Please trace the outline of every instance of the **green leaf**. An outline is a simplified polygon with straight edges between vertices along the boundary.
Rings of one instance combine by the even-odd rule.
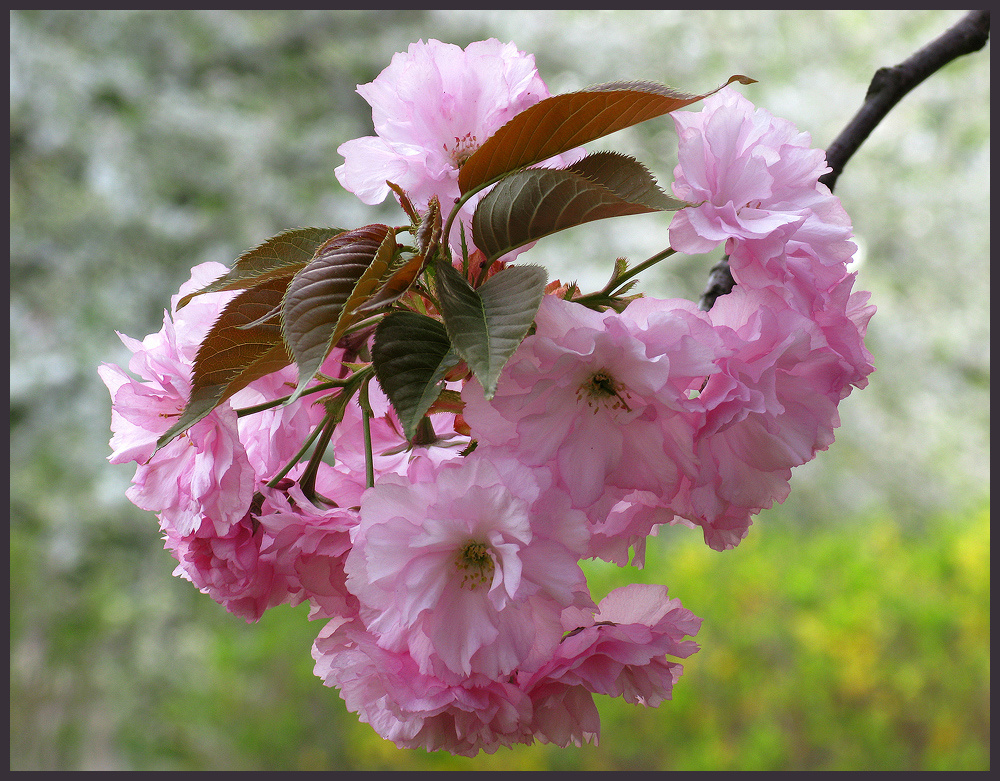
[[[198,291],[181,297],[176,308],[180,309],[196,296],[205,293],[249,288],[275,277],[291,277],[312,258],[317,248],[332,237],[344,231],[338,228],[297,228],[280,233],[241,255],[229,272]]]
[[[687,202],[667,196],[660,188],[647,168],[632,157],[615,152],[600,152],[589,155],[565,169],[571,171],[606,187],[623,200],[645,205],[657,210],[677,210],[689,205]]]
[[[547,273],[542,267],[527,265],[509,266],[493,276],[478,289],[473,288],[454,267],[441,260],[437,265],[438,292],[447,333],[456,350],[482,384],[487,398],[493,398],[502,368],[526,335],[538,310],[547,280]]]
[[[374,224],[339,234],[322,245],[309,263],[296,274],[289,285],[282,304],[282,333],[300,373],[298,385],[290,400],[296,399],[313,377],[336,342],[350,324],[354,308],[372,292],[387,267],[395,248],[393,230],[386,225]]]
[[[225,308],[200,345],[193,366],[191,395],[177,423],[156,442],[158,449],[202,419],[220,404],[253,381],[287,366],[290,362],[277,322],[268,320],[248,328],[247,324],[258,320],[279,304],[291,278],[278,278],[269,280],[236,296]]]
[[[617,131],[676,110],[708,97],[726,85],[701,95],[686,94],[652,82],[616,82],[592,87],[582,91],[549,97],[519,113],[486,140],[464,163],[459,173],[458,182],[463,194],[498,180],[505,174],[530,166]],[[746,84],[756,81],[744,76],[732,76],[726,84],[736,81]]]
[[[646,168],[632,158],[614,153],[600,153],[585,158],[567,169],[528,169],[508,175],[481,199],[473,218],[473,234],[475,243],[491,261],[514,249],[553,233],[598,219],[682,208],[686,203],[664,195]]]
[[[421,420],[442,391],[442,382],[448,370],[458,363],[458,357],[453,348],[444,325],[435,319],[411,311],[396,311],[383,318],[376,329],[372,353],[374,371],[380,385],[390,400],[400,419],[407,439],[412,439]]]

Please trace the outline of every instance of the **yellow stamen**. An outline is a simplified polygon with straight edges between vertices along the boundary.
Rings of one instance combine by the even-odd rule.
[[[473,590],[484,584],[488,584],[492,581],[495,569],[494,561],[489,548],[485,543],[471,540],[460,549],[456,558],[456,568],[463,573],[461,586]]]

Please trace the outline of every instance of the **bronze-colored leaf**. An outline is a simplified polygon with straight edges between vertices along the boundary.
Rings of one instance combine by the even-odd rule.
[[[426,260],[425,255],[415,255],[402,266],[393,272],[377,291],[354,310],[359,313],[368,313],[392,304],[403,296],[424,268]]]
[[[193,366],[191,395],[177,423],[161,437],[157,444],[159,448],[200,420],[238,391],[257,379],[279,370],[291,362],[282,339],[276,316],[249,327],[245,326],[260,320],[280,302],[290,281],[290,277],[269,280],[236,296],[225,308],[200,345]]]
[[[463,164],[458,179],[461,192],[465,193],[499,180],[504,174],[530,166],[622,129],[674,111],[705,98],[734,81],[748,84],[756,81],[744,76],[733,76],[723,85],[712,91],[699,95],[681,93],[663,85],[650,82],[618,82],[591,87],[583,91],[548,97],[516,115],[483,143]]]
[[[589,155],[566,169],[602,185],[610,190],[622,200],[651,207],[657,210],[677,210],[689,204],[666,195],[660,188],[647,168],[633,158],[616,152],[600,152]]]
[[[396,195],[399,201],[401,207],[414,224],[418,223],[420,219],[418,212],[403,189],[398,185],[386,179],[386,184]]]
[[[418,253],[429,259],[433,257],[441,238],[442,226],[439,198],[435,195],[430,198],[427,211],[422,219],[416,234]]]
[[[335,337],[342,332],[342,317],[349,302],[361,303],[378,283],[388,264],[396,245],[388,239],[395,234],[388,225],[374,224],[343,233],[333,238],[318,249],[315,256],[293,279],[289,286],[282,305],[282,332],[299,371],[299,385],[293,397],[298,395],[319,368],[335,342]],[[363,295],[354,296],[363,279],[367,288]]]

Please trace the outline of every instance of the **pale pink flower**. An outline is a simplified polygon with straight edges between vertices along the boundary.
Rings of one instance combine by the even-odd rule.
[[[682,476],[693,472],[693,438],[697,421],[687,411],[687,393],[716,370],[714,363],[723,342],[691,302],[637,300],[620,315],[614,312],[599,313],[553,296],[544,297],[536,318],[536,332],[524,340],[502,373],[494,399],[485,401],[480,383],[470,380],[463,392],[465,418],[475,439],[507,450],[525,463],[536,466],[550,465],[579,508],[593,504],[611,488],[650,491],[666,502],[675,494]]]
[[[474,42],[464,49],[432,39],[411,44],[406,53],[395,53],[389,66],[371,83],[358,86],[357,92],[371,105],[376,134],[343,143],[337,150],[346,161],[334,171],[341,184],[367,204],[379,204],[390,194],[387,179],[402,188],[420,211],[426,209],[431,198],[437,195],[445,218],[461,194],[457,182],[460,166],[484,141],[517,114],[550,95],[537,72],[533,56],[519,51],[513,43],[504,44],[495,39]],[[464,204],[460,215],[469,249],[474,249],[470,221],[480,194]],[[454,249],[461,247],[458,220],[448,240]],[[546,162],[550,165],[579,158],[579,152]]]
[[[250,504],[255,476],[238,435],[237,418],[230,404],[225,403],[154,454],[158,438],[178,420],[190,394],[192,366],[199,345],[232,293],[205,294],[177,313],[176,304],[180,295],[198,290],[226,269],[215,263],[194,267],[191,278],[172,301],[172,312],[165,314],[163,329],[140,342],[120,334],[121,339],[134,353],[128,368],[142,379],[137,381],[119,367],[106,363],[98,369],[112,395],[112,463],[139,462],[128,496],[138,507],[158,513],[163,529],[169,528],[181,537],[195,533],[204,517],[210,518],[220,536],[245,515]]]
[[[598,744],[600,733],[600,716],[593,699],[593,694],[582,685],[571,684],[555,678],[547,677],[531,683],[528,693],[532,709],[530,728],[539,741],[565,747],[571,745]]]
[[[364,488],[363,483],[348,475],[332,468],[321,468],[317,479],[316,492],[327,499],[337,498],[335,505],[321,499],[316,505],[306,497],[299,483],[291,477],[281,480],[281,490],[270,489],[264,493],[265,501],[256,519],[266,535],[261,552],[272,560],[276,571],[291,584],[297,601],[307,600],[311,606],[310,619],[355,616],[358,609],[358,600],[347,588],[344,564],[351,547],[351,533],[358,521],[358,507]],[[304,467],[300,465],[289,474],[298,479]]]
[[[684,475],[680,492],[670,506],[684,517],[703,526],[710,546],[721,549],[736,545],[747,532],[752,515],[787,497],[792,468],[809,460],[832,443],[838,422],[837,405],[855,387],[864,387],[873,368],[862,339],[874,308],[867,305],[867,294],[851,292],[855,278],[846,268],[857,247],[851,242],[851,222],[837,198],[817,179],[828,170],[822,150],[810,149],[809,134],[798,133],[792,124],[758,109],[732,89],[725,89],[705,101],[700,112],[678,112],[673,115],[681,141],[674,193],[696,205],[678,212],[670,227],[672,247],[690,253],[709,251],[724,240],[736,289],[717,300],[708,317],[733,353],[716,361],[719,371],[711,376],[690,407],[705,414],[694,440],[698,476]]]
[[[350,617],[357,614],[357,600],[347,589],[343,562],[351,547],[350,531],[357,522],[357,509],[312,504],[294,478],[282,478],[277,487],[259,486],[248,513],[237,523],[220,533],[210,518],[203,516],[192,534],[179,535],[173,526],[165,526],[166,546],[180,562],[174,573],[188,580],[233,613],[255,622],[268,609],[280,604],[296,605],[308,600],[312,608],[310,618]],[[320,472],[317,488],[320,493],[337,495],[344,501],[357,505],[364,486],[354,485],[348,477],[326,468]],[[300,465],[292,474],[298,477],[304,467]]]
[[[725,88],[702,102],[700,111],[679,111],[672,114],[679,135],[678,160],[672,192],[679,198],[696,205],[676,212],[670,227],[671,247],[690,254],[709,252],[728,238],[763,239],[785,226],[795,228],[826,211],[830,191],[816,181],[827,170],[824,151],[812,148],[809,133],[799,133],[791,123],[756,108],[733,88]]]
[[[127,368],[144,382],[138,383],[124,370],[114,364],[102,364],[98,370],[114,400],[123,387],[127,387],[121,403],[115,402],[112,408],[112,463],[145,462],[152,453],[159,436],[171,426],[179,413],[190,394],[192,367],[200,343],[232,296],[231,292],[215,293],[197,297],[178,314],[175,306],[182,295],[199,289],[227,271],[226,267],[217,263],[205,263],[192,268],[191,277],[171,299],[171,310],[164,313],[163,328],[140,341],[119,333],[119,338],[133,354]],[[145,408],[148,404],[155,406],[155,410]]]
[[[237,419],[233,409],[220,407],[176,439],[163,447],[152,458],[138,466],[130,488],[126,492],[127,497],[140,508],[156,513],[164,530],[171,528],[183,536],[193,532],[203,517],[210,519],[220,535],[242,518],[249,507],[253,491],[254,473],[237,434]]]
[[[358,714],[361,721],[369,723],[378,734],[402,748],[422,748],[428,751],[446,750],[454,754],[472,757],[481,751],[493,753],[500,747],[532,743],[534,736],[531,731],[532,707],[530,699],[513,683],[506,680],[493,680],[477,673],[462,677],[446,671],[440,676],[426,674],[407,651],[389,651],[377,644],[376,637],[357,620],[336,619],[325,625],[313,647],[316,673],[327,686],[337,687],[349,710]]]
[[[656,536],[658,527],[665,524],[695,527],[694,523],[676,514],[668,502],[651,492],[608,488],[596,502],[585,510],[589,523],[590,539],[588,547],[588,556],[625,566],[629,563],[631,550],[631,564],[641,569],[645,562],[646,541],[649,536]]]
[[[673,687],[681,675],[682,666],[666,657],[686,658],[698,650],[698,644],[684,637],[697,635],[702,621],[683,607],[678,599],[668,599],[666,586],[631,584],[613,591],[601,601],[597,612],[591,617],[574,610],[566,610],[562,621],[568,632],[549,661],[536,670],[519,674],[522,687],[534,700],[536,691],[551,693],[553,682],[588,692],[622,698],[627,702],[655,707],[672,696]]]
[[[834,441],[834,430],[839,424],[837,405],[855,387],[864,387],[873,368],[862,340],[871,308],[864,307],[864,295],[853,300],[851,317],[845,311],[852,279],[846,279],[829,301],[841,304],[823,313],[822,325],[790,307],[779,292],[768,289],[755,290],[740,286],[718,300],[709,315],[733,352],[718,361],[719,372],[712,374],[691,407],[703,410],[702,423],[695,438],[698,476],[685,484],[670,506],[681,515],[703,526],[708,544],[717,550],[735,546],[746,533],[752,515],[788,497],[791,469],[808,461]]]
[[[559,639],[558,615],[565,606],[591,603],[578,561],[587,543],[586,521],[581,512],[570,509],[568,497],[548,484],[551,478],[542,470],[532,470],[509,458],[494,460],[478,450],[466,458],[437,464],[424,460],[414,462],[407,476],[386,473],[363,497],[360,520],[346,564],[348,588],[360,599],[362,619],[385,649],[412,654],[424,674],[435,675],[447,671],[469,675],[475,671],[495,680],[539,653],[546,654]]]
[[[847,265],[852,259],[857,248],[850,240],[852,233],[850,220],[837,198],[830,196],[800,225],[787,225],[777,229],[765,239],[752,240],[731,238],[725,243],[731,272],[736,283],[753,288],[773,287],[787,290],[785,297],[793,307],[809,316],[827,307],[826,295],[848,275]]]

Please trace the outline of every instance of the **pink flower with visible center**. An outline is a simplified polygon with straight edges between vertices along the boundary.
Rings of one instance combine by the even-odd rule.
[[[502,373],[494,399],[484,400],[482,387],[473,379],[463,391],[464,415],[475,439],[508,450],[527,465],[550,465],[578,507],[586,508],[612,488],[651,491],[666,502],[676,493],[682,475],[693,473],[692,450],[696,419],[686,411],[688,392],[717,370],[714,364],[723,342],[691,302],[638,299],[620,315],[613,312],[599,313],[553,296],[544,297],[536,318],[536,332],[524,340]]]
[[[387,179],[402,188],[420,211],[426,209],[431,198],[437,195],[445,218],[460,195],[457,179],[462,164],[482,143],[518,113],[549,96],[549,91],[537,72],[533,56],[519,51],[513,43],[504,44],[495,39],[473,42],[465,49],[432,39],[411,44],[406,53],[398,53],[373,82],[359,86],[357,91],[371,105],[376,135],[348,141],[337,149],[346,161],[334,171],[341,184],[367,204],[379,204],[390,194]],[[468,246],[472,250],[471,218],[481,193],[464,204],[460,215]],[[457,221],[448,240],[454,249],[461,247]],[[579,158],[576,152],[547,162],[552,164]]]
[[[495,680],[539,653],[546,654],[559,639],[558,615],[565,606],[591,604],[578,560],[586,545],[586,521],[581,512],[571,509],[566,495],[550,486],[548,475],[507,458],[492,459],[478,450],[467,457],[436,465],[427,460],[415,461],[407,475],[386,474],[363,496],[360,519],[346,564],[348,587],[362,603],[361,617],[383,648],[411,654],[424,674],[439,675],[443,671],[468,675],[477,672]]]
[[[728,238],[763,239],[787,225],[795,228],[824,212],[831,196],[828,189],[818,183],[819,176],[828,171],[823,150],[812,149],[810,135],[797,131],[791,123],[758,108],[732,88],[725,88],[701,103],[701,111],[679,111],[672,114],[679,136],[678,159],[673,190],[675,196],[696,205],[677,211],[670,226],[671,247],[690,254],[709,252]]]

